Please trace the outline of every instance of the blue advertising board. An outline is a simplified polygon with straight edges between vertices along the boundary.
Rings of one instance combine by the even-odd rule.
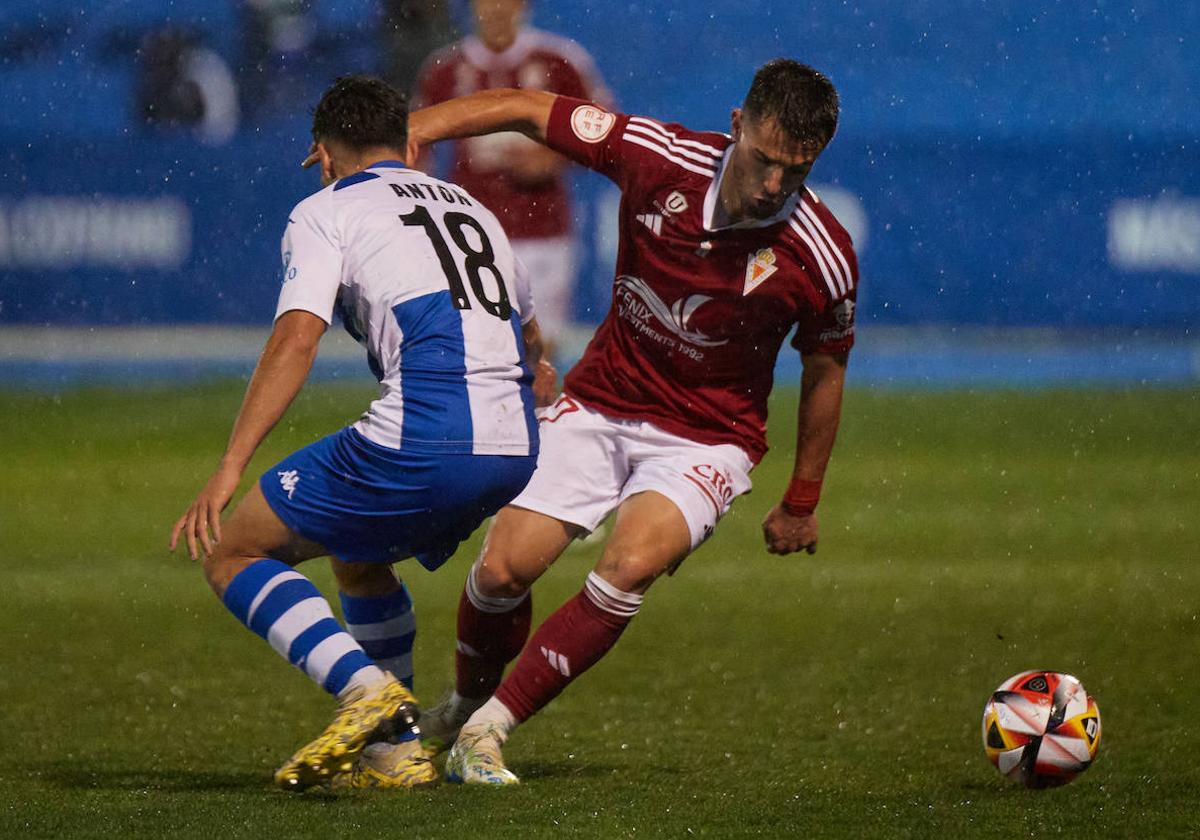
[[[1177,33],[1200,27],[1200,7],[1142,3],[1135,14],[1103,6],[1083,14],[1070,5],[1023,2],[963,7],[924,0],[901,7],[877,0],[819,10],[758,0],[732,5],[620,3],[603,13],[584,0],[533,5],[535,22],[577,39],[592,52],[624,108],[701,128],[724,129],[757,64],[781,53],[801,58],[830,73],[842,92],[843,118],[839,134],[812,174],[815,185],[857,237],[862,274],[861,324],[1190,330],[1200,324],[1200,110],[1200,66]],[[13,6],[0,15],[9,34],[71,20],[54,45],[0,65],[7,106],[0,115],[4,160],[0,181],[0,325],[264,324],[269,321],[277,288],[279,235],[290,206],[317,188],[315,177],[296,166],[308,143],[307,110],[332,73],[361,69],[376,21],[368,0],[334,0],[312,5],[319,29],[341,33],[342,53],[323,47],[293,74],[292,106],[247,121],[223,146],[142,131],[132,121],[133,65],[114,63],[108,43],[131,26],[186,23],[211,36],[209,46],[237,65],[237,3],[120,1],[104,16],[59,0],[48,0],[26,21]],[[575,310],[583,322],[595,322],[606,312],[612,257],[613,189],[596,175],[580,174],[577,222],[583,245]],[[467,26],[465,3],[457,3],[460,25]]]
[[[883,325],[943,324],[1181,329],[1200,324],[1200,163],[1194,145],[992,143],[949,141],[858,144],[839,137],[817,166],[812,180],[857,238],[863,279],[860,319]],[[217,149],[181,140],[131,152],[127,145],[46,143],[8,152],[8,166],[35,175],[14,192],[9,183],[0,194],[0,323],[16,324],[266,323],[271,316],[279,278],[279,239],[289,208],[318,187],[314,173],[299,170],[304,136],[244,139]],[[605,236],[615,208],[608,182],[591,175],[580,178],[579,224],[585,245],[576,308],[582,321],[596,321],[606,310],[611,261]],[[1130,168],[1125,162],[1134,155],[1155,161],[1154,167]]]

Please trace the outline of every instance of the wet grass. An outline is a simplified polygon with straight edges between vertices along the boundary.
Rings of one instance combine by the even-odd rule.
[[[285,796],[269,787],[273,767],[328,720],[329,699],[223,612],[189,561],[165,553],[167,530],[219,456],[241,393],[231,382],[177,391],[0,394],[6,493],[0,516],[3,762],[0,766],[0,837],[499,837],[616,836],[1001,837],[1171,837],[1194,832],[1196,657],[1200,636],[1200,398],[1192,391],[888,394],[851,391],[822,509],[823,540],[815,557],[776,558],[762,551],[758,523],[787,480],[794,397],[783,392],[773,406],[773,451],[755,474],[756,487],[676,576],[657,585],[616,651],[513,737],[506,756],[525,784],[501,791],[438,787],[413,793]],[[1006,783],[983,758],[978,719],[988,692],[1010,673],[1037,666],[1073,671],[1097,698],[1105,726],[1097,765],[1066,789],[1032,793]],[[418,609],[417,690],[432,701],[450,681],[454,607],[477,540],[435,575],[404,564]],[[355,417],[371,391],[319,385],[306,392],[255,461],[252,478],[285,453]],[[578,589],[596,551],[584,545],[567,554],[535,589],[535,614],[541,617]],[[331,594],[328,571],[318,562],[304,568]]]

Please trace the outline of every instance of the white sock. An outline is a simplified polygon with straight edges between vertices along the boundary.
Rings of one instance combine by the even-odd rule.
[[[368,688],[376,686],[394,679],[392,675],[376,666],[362,668],[353,674],[346,685],[337,695],[339,700],[343,699],[356,688],[364,687]]]
[[[478,586],[476,578],[477,563],[469,572],[465,588],[466,595],[474,607],[482,612],[492,614],[501,614],[510,612],[522,603],[529,595],[528,591],[516,597],[489,596],[482,593]]]
[[[514,715],[503,703],[494,696],[486,701],[480,708],[473,713],[464,725],[464,729],[468,727],[492,725],[497,729],[501,743],[505,742],[513,729],[517,726],[518,722]]]

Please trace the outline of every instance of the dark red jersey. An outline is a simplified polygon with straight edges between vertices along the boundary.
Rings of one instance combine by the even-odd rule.
[[[414,109],[482,90],[496,88],[534,89],[606,103],[611,99],[589,55],[574,41],[533,28],[522,29],[512,46],[500,54],[490,50],[476,37],[471,36],[434,53],[425,63],[418,81]],[[571,231],[569,192],[562,176],[534,185],[518,183],[507,164],[511,156],[522,145],[534,142],[516,133],[502,133],[462,140],[455,144],[453,170],[449,180],[461,186],[496,214],[511,239],[563,236]]]
[[[766,450],[767,401],[779,348],[793,329],[792,345],[802,353],[841,353],[853,346],[857,264],[849,235],[811,189],[792,197],[774,218],[717,229],[713,221],[719,183],[733,140],[722,133],[690,131],[682,126],[608,111],[590,102],[559,96],[553,108],[547,133],[549,146],[612,179],[621,189],[619,244],[611,310],[564,384],[568,393],[609,416],[649,421],[669,432],[707,444],[735,443],[758,462]]]

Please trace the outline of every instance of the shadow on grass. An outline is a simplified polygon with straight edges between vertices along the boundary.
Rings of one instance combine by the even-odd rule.
[[[591,762],[584,764],[563,760],[524,760],[511,767],[523,781],[576,778],[601,778],[619,775],[629,769],[609,764]],[[656,768],[656,771],[668,774],[679,771],[673,768]]]
[[[196,771],[180,769],[105,769],[51,764],[38,768],[38,774],[46,781],[61,787],[78,790],[154,791],[165,792],[202,792],[207,791],[240,792],[257,796],[273,790],[270,774],[243,772]]]
[[[228,772],[174,768],[109,768],[81,766],[77,763],[48,763],[34,769],[35,775],[47,783],[71,790],[148,791],[171,793],[206,792],[241,793],[257,797],[267,794],[276,794],[289,800],[330,801],[338,798],[327,790],[311,789],[302,795],[286,794],[275,789],[269,773],[245,772]],[[516,769],[523,781],[545,781],[579,779],[600,779],[617,777],[628,771],[628,767],[619,767],[613,764],[590,762],[585,764],[566,760],[543,760],[539,761],[522,761]],[[658,774],[677,775],[683,771],[676,767],[657,767]],[[444,786],[444,779],[430,788]]]

